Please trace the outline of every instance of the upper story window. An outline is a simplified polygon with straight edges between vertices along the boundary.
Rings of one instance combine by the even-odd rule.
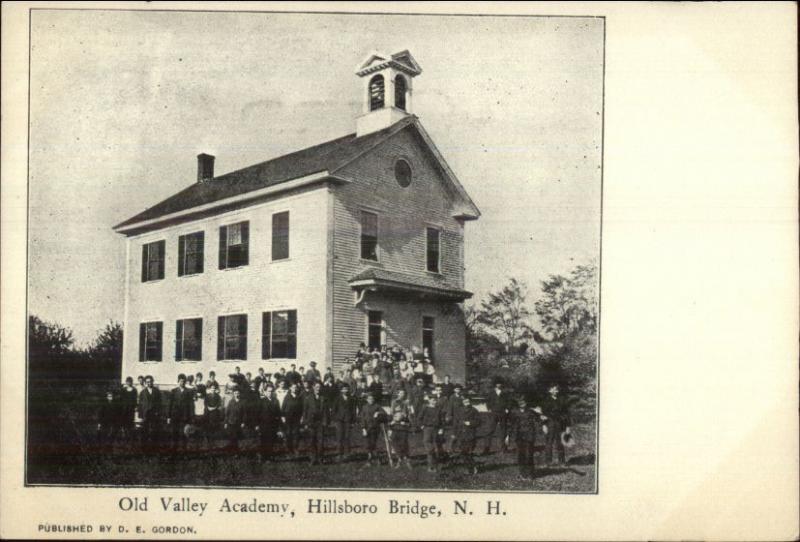
[[[272,261],[280,260],[289,258],[289,211],[278,213],[272,215]]]
[[[398,74],[395,79],[395,107],[400,108],[398,109],[406,110],[406,100],[407,86],[405,78],[401,75]]]
[[[176,320],[176,342],[175,361],[198,361],[202,360],[202,318],[178,320]]]
[[[139,343],[139,361],[162,361],[163,332],[163,322],[149,322],[140,324]]]
[[[369,95],[370,111],[372,111],[383,108],[385,104],[385,88],[384,77],[379,74],[371,78],[369,85]]]
[[[411,168],[409,164],[405,159],[399,159],[395,161],[394,170],[395,178],[399,185],[405,188],[409,186],[412,180],[412,172]]]
[[[217,360],[247,360],[247,314],[236,315],[220,316],[218,319],[218,339]]]
[[[203,273],[204,267],[204,232],[201,231],[179,237],[178,272],[178,276],[180,276]]]
[[[162,240],[142,245],[142,282],[164,279],[165,241]]]
[[[440,272],[440,230],[432,227],[426,227],[426,267],[427,271],[438,273]]]
[[[374,213],[361,210],[361,234],[360,241],[361,245],[360,250],[361,254],[361,258],[367,260],[378,261],[378,215]]]
[[[367,345],[369,349],[380,348],[383,343],[383,313],[380,311],[368,311],[367,328]]]
[[[428,352],[432,359],[434,354],[435,334],[435,318],[428,316],[423,316],[422,321],[422,340],[423,350],[427,349]]]
[[[246,221],[238,223],[220,227],[219,252],[219,269],[223,269],[234,268],[248,265],[249,257],[249,223]]]
[[[297,355],[297,310],[284,310],[280,311],[264,312],[262,316],[262,359],[282,358],[287,359],[296,359]]]

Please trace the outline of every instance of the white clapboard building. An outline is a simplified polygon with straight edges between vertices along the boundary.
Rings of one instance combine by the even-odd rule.
[[[293,363],[307,367],[313,359],[321,370],[332,364],[335,371],[361,344],[429,347],[438,371],[460,381],[465,373],[465,332],[462,302],[472,294],[464,290],[464,226],[481,215],[412,110],[412,79],[422,71],[410,53],[406,51],[390,55],[374,52],[357,67],[356,74],[363,79],[363,114],[357,118],[355,133],[215,177],[213,155],[199,154],[196,181],[179,192],[114,227],[126,240],[123,377],[152,374],[160,385],[171,385],[178,374],[214,371],[223,378],[237,366],[254,374],[262,366],[268,373]]]

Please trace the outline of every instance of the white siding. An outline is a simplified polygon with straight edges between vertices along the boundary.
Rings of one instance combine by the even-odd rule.
[[[267,310],[296,309],[298,318],[297,365],[306,365],[315,359],[323,370],[326,364],[326,337],[330,335],[326,316],[327,296],[327,257],[329,193],[325,186],[249,207],[135,236],[129,239],[125,334],[122,377],[152,374],[159,385],[172,385],[178,373],[202,372],[205,378],[212,369],[221,381],[238,365],[245,372],[256,373],[260,366],[269,372],[296,361],[261,361],[261,314]],[[217,361],[217,317],[226,314],[248,314],[247,361]],[[240,268],[220,270],[218,266],[219,226],[249,220],[249,265]],[[175,362],[175,323],[178,319],[203,317],[202,362]],[[178,277],[178,236],[201,230],[205,231],[204,272],[198,275]],[[144,243],[166,239],[165,279],[153,282],[141,283],[141,248]],[[164,323],[162,362],[139,362],[139,323],[158,320]],[[272,213],[290,212],[290,259],[271,262],[271,235]]]

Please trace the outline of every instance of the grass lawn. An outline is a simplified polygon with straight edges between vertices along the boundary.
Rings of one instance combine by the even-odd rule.
[[[391,469],[386,462],[385,447],[382,437],[378,444],[383,464],[365,467],[365,454],[361,432],[353,430],[352,459],[342,463],[335,463],[333,431],[331,427],[326,440],[326,464],[311,466],[305,452],[306,440],[301,438],[301,456],[295,459],[280,455],[272,462],[259,463],[254,452],[255,438],[244,439],[240,455],[234,457],[221,448],[222,442],[212,443],[211,449],[205,449],[199,441],[190,443],[188,454],[176,455],[167,450],[147,455],[140,454],[137,447],[121,443],[110,453],[100,453],[95,444],[92,402],[84,399],[54,400],[46,394],[33,399],[29,405],[27,482],[31,484],[58,485],[263,487],[461,490],[479,490],[590,493],[595,492],[595,428],[593,420],[576,424],[573,428],[576,444],[567,450],[567,464],[562,467],[544,467],[544,451],[536,452],[537,472],[533,480],[520,478],[514,449],[508,453],[499,453],[495,441],[493,454],[476,457],[480,471],[476,476],[462,466],[445,463],[437,473],[427,473],[420,433],[413,433],[410,440],[413,468]],[[484,441],[479,440],[476,449],[481,451]]]

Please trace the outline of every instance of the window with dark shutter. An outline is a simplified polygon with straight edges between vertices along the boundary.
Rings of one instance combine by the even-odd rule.
[[[379,74],[370,79],[369,86],[370,112],[371,111],[383,108],[385,104],[385,85],[383,76]]]
[[[235,268],[248,265],[249,261],[249,222],[246,221],[238,223],[220,227],[219,265],[219,269],[224,269]]]
[[[361,259],[378,261],[378,215],[367,211],[361,211]]]
[[[160,280],[164,278],[164,269],[165,241],[161,240],[143,245],[142,250],[142,282]]]
[[[247,315],[231,315],[218,318],[218,360],[247,360]]]
[[[297,353],[297,310],[292,310],[266,312],[262,314],[262,359],[296,359]]]
[[[406,99],[407,87],[405,78],[401,75],[398,74],[395,79],[395,107],[400,108],[398,109],[406,110]]]
[[[162,356],[163,322],[149,322],[140,324],[140,346],[139,361],[162,361]]]
[[[179,320],[176,323],[176,353],[175,357],[176,361],[198,361],[202,360],[202,318]]]
[[[427,348],[432,359],[434,355],[434,332],[435,318],[425,316],[422,320],[422,342],[423,348]]]
[[[204,267],[204,232],[197,232],[179,237],[178,272],[179,276],[189,275],[203,273]]]
[[[272,215],[272,261],[280,260],[289,258],[289,211],[278,213]]]
[[[380,348],[382,344],[383,324],[383,319],[382,312],[378,311],[368,311],[368,348]]]
[[[440,273],[440,232],[437,228],[426,228],[426,269],[431,272]]]

